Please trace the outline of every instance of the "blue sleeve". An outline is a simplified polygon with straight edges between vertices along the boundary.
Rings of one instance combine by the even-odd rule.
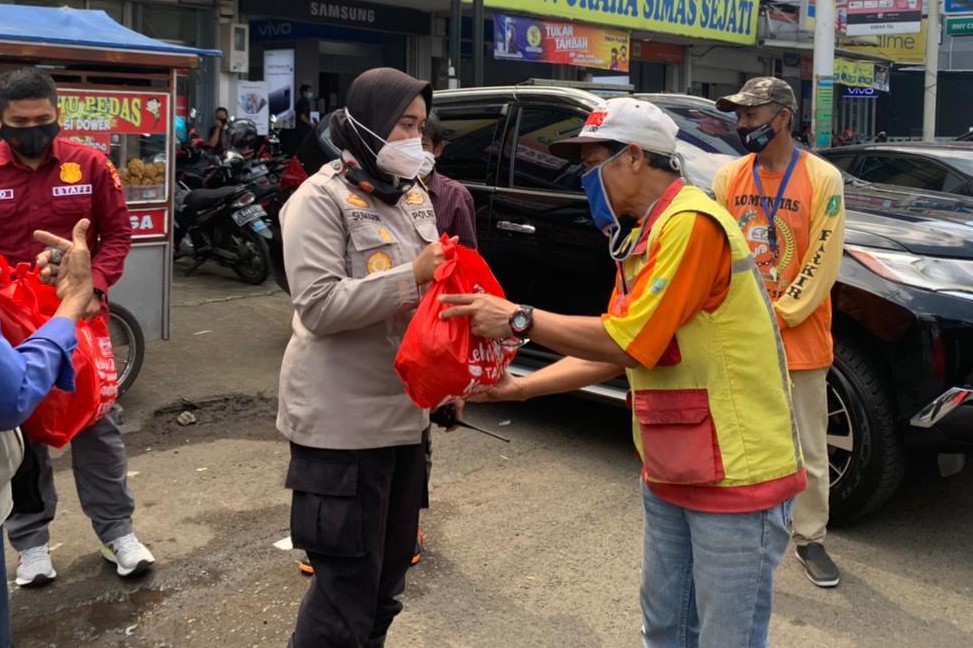
[[[0,430],[12,429],[28,418],[35,408],[54,386],[66,391],[74,391],[74,371],[72,363],[72,354],[77,345],[75,325],[70,319],[58,317],[52,319],[16,348],[12,347],[7,340],[0,334]]]

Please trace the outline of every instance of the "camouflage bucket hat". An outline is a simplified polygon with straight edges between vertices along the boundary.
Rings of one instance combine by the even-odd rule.
[[[726,96],[717,100],[716,105],[717,109],[724,112],[731,112],[740,107],[748,107],[765,105],[771,103],[775,103],[789,109],[792,113],[796,114],[798,109],[796,98],[792,89],[786,81],[772,77],[756,77],[747,81],[738,93]]]

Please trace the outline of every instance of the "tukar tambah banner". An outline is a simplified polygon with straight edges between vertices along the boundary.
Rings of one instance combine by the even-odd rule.
[[[629,33],[581,24],[501,14],[494,15],[494,55],[496,59],[564,64],[623,72],[629,71]]]

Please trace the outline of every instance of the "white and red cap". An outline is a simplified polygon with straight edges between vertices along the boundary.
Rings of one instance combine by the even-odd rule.
[[[578,136],[550,144],[549,150],[553,155],[566,159],[576,159],[580,157],[580,148],[582,144],[614,141],[623,144],[635,144],[644,150],[667,156],[673,155],[676,150],[676,137],[679,129],[673,119],[652,103],[632,97],[618,97],[609,99],[598,105],[591,111]]]

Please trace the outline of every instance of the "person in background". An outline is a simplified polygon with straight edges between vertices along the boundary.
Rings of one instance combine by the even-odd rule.
[[[439,172],[435,166],[447,143],[438,117],[433,112],[429,117],[423,130],[422,145],[425,153],[423,165],[420,171],[420,179],[430,196],[436,215],[437,228],[440,233],[458,237],[460,244],[472,249],[477,249],[475,210],[473,198],[468,189],[463,185]]]
[[[790,134],[799,107],[789,83],[773,77],[757,77],[746,82],[738,93],[718,99],[717,109],[736,113],[739,136],[750,154],[727,164],[716,175],[712,186],[717,200],[734,216],[746,238],[774,308],[786,352],[793,395],[793,407],[807,468],[808,488],[797,497],[791,533],[796,546],[796,555],[809,579],[821,588],[839,585],[840,572],[823,545],[829,514],[830,467],[827,443],[828,411],[826,377],[833,360],[831,290],[837,278],[843,255],[845,213],[842,172],[826,161],[797,147]]]
[[[93,288],[90,259],[86,238],[90,222],[83,218],[74,227],[70,242],[43,231],[35,232],[34,237],[37,241],[52,248],[41,253],[37,259],[42,281],[56,287],[61,302],[51,319],[26,340],[14,349],[0,333],[0,520],[7,518],[13,507],[11,481],[23,458],[23,439],[17,427],[26,420],[54,386],[66,391],[74,390],[74,370],[71,359],[77,344],[75,325],[86,313]],[[0,561],[0,648],[12,648],[8,593],[5,560]],[[0,556],[2,556],[3,538],[0,532]]]
[[[330,115],[330,136],[342,155],[302,183],[280,212],[284,257],[294,310],[292,333],[281,366],[277,428],[290,442],[291,458],[284,486],[292,491],[291,536],[294,548],[306,551],[314,571],[289,644],[294,648],[329,646],[383,647],[388,629],[403,606],[400,600],[415,544],[426,468],[422,436],[429,423],[429,413],[414,406],[392,368],[402,336],[419,302],[422,291],[444,259],[432,204],[417,180],[423,159],[421,132],[433,99],[430,85],[392,68],[375,68],[360,75],[350,85],[346,106]]]
[[[582,182],[595,224],[610,238],[609,253],[618,268],[615,289],[602,316],[565,316],[483,294],[441,295],[442,318],[469,317],[472,334],[490,338],[528,338],[566,357],[521,379],[509,375],[479,400],[518,400],[574,390],[626,374],[630,385],[634,443],[642,459],[641,488],[645,520],[641,587],[642,645],[646,648],[685,646],[762,648],[767,642],[772,605],[774,571],[788,545],[788,524],[794,496],[806,486],[801,455],[791,414],[785,360],[773,314],[743,235],[730,215],[700,189],[685,184],[676,150],[677,124],[654,104],[626,96],[607,100],[593,109],[579,136],[552,144],[551,154],[563,159],[580,159],[585,170]],[[636,227],[623,230],[620,216],[637,218]]]
[[[59,137],[57,89],[51,77],[37,68],[28,67],[4,73],[0,79],[0,185],[11,200],[0,200],[0,223],[4,229],[0,241],[0,252],[11,264],[33,261],[43,246],[33,240],[33,230],[40,228],[66,238],[81,219],[91,220],[87,234],[92,256],[92,287],[84,317],[108,317],[107,290],[120,279],[131,244],[131,225],[119,175],[109,159],[95,149]],[[78,433],[71,441],[72,465],[79,501],[101,543],[101,556],[115,564],[118,576],[133,576],[151,568],[155,558],[133,533],[134,499],[127,486],[127,460],[123,436],[111,413]],[[45,585],[57,577],[49,555],[49,525],[56,513],[57,497],[48,446],[29,441],[40,465],[40,492],[45,508],[37,513],[13,513],[4,524],[11,544],[21,554],[15,582],[22,587]]]
[[[458,238],[460,244],[472,249],[477,249],[475,212],[473,197],[464,185],[440,173],[435,166],[447,143],[445,139],[441,123],[436,114],[432,111],[427,119],[422,136],[422,144],[424,152],[424,162],[420,172],[420,180],[428,192],[434,208],[439,233]],[[423,443],[426,453],[427,473],[422,508],[429,509],[429,482],[432,464],[431,429],[424,430]],[[411,565],[417,565],[421,560],[426,536],[420,528]]]
[[[300,88],[300,97],[295,105],[296,125],[296,130],[295,135],[296,141],[299,146],[314,129],[314,124],[311,119],[312,103],[314,96],[311,86],[307,84],[303,84]]]
[[[215,123],[211,128],[207,140],[207,145],[217,154],[222,153],[227,147],[227,131],[229,127],[229,115],[228,110],[224,107],[218,107],[214,113]]]

